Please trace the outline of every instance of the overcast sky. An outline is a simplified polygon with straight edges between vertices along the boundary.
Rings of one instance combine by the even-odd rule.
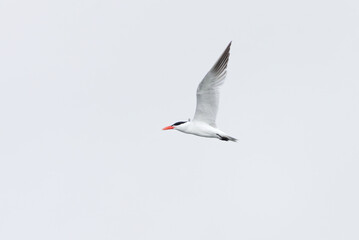
[[[355,240],[359,239],[359,136],[359,1],[186,1],[89,1],[26,1],[0,0],[0,239],[66,240],[70,239],[177,240],[258,239],[289,240]],[[195,106],[195,92],[198,84],[231,40],[233,41],[226,82],[222,88],[217,124],[220,129],[239,139],[239,143],[225,142],[188,135],[175,131],[162,131],[162,127],[193,117]]]

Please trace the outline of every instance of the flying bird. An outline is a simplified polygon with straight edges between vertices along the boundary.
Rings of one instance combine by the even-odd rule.
[[[237,141],[237,139],[228,135],[216,127],[216,116],[218,111],[219,101],[219,87],[223,84],[226,77],[228,60],[229,60],[231,41],[221,56],[200,83],[197,89],[197,103],[194,117],[192,121],[180,121],[162,129],[165,130],[175,129],[184,133],[210,138],[217,138],[224,141]]]

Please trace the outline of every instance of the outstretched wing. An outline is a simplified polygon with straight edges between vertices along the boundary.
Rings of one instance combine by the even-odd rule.
[[[197,89],[197,102],[196,109],[193,121],[200,121],[205,122],[211,126],[215,127],[216,116],[218,111],[219,99],[219,86],[223,84],[226,76],[226,70],[229,58],[230,53],[231,41],[221,56],[211,69],[206,75],[199,85]]]

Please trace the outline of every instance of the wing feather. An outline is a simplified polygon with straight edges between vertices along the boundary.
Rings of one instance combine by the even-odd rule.
[[[223,84],[226,77],[226,70],[229,59],[230,53],[231,41],[224,52],[211,69],[206,75],[199,85],[197,89],[197,104],[195,114],[193,120],[205,122],[214,127],[215,127],[216,123],[216,116],[218,111],[219,99],[219,87]]]

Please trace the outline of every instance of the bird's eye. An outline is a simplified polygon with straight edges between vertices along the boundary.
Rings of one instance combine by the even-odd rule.
[[[181,122],[177,122],[172,125],[173,126],[177,126],[182,124],[186,122],[184,121],[179,121]]]

